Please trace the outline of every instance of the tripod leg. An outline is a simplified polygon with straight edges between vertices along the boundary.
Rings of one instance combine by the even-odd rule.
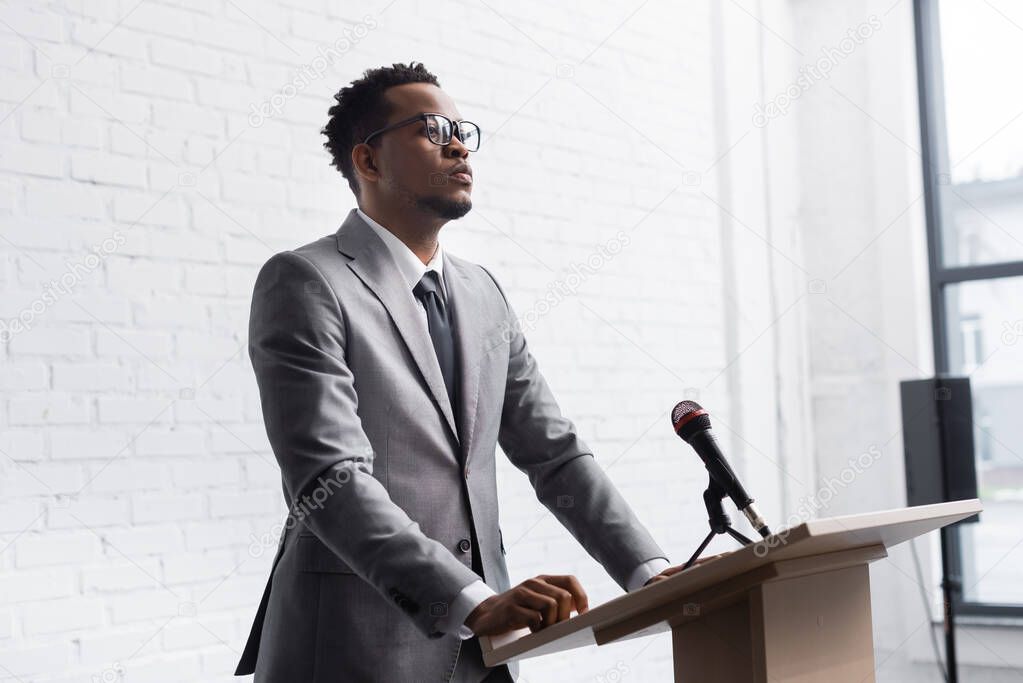
[[[750,539],[731,527],[727,527],[726,532],[730,535],[736,540],[743,545],[750,545],[754,542],[750,540]]]
[[[716,532],[712,530],[685,564],[682,570],[688,569],[696,560],[716,534]]]

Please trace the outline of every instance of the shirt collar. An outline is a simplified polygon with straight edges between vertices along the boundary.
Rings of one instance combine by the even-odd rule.
[[[443,274],[443,249],[439,242],[435,253],[428,264],[424,264],[420,259],[409,247],[390,231],[369,216],[358,207],[356,212],[376,233],[387,247],[393,259],[406,282],[409,290],[413,290],[427,270],[436,270],[441,283],[442,290],[446,293]]]

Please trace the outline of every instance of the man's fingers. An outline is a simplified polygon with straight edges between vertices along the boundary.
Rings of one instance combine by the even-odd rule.
[[[538,585],[539,590],[534,590],[524,584],[519,586],[515,593],[517,604],[524,606],[537,612],[542,616],[544,625],[548,625],[560,620],[561,609],[558,598],[554,595],[544,592],[543,586]]]
[[[543,579],[550,583],[568,591],[571,596],[578,613],[582,614],[588,611],[588,598],[579,581],[574,575],[544,575]]]
[[[540,612],[518,604],[513,604],[509,607],[508,614],[510,621],[508,630],[514,630],[518,628],[527,627],[534,632],[543,628],[543,618]]]
[[[572,593],[558,586],[547,580],[547,577],[542,578],[539,577],[525,581],[523,585],[538,593],[549,596],[556,601],[555,612],[552,619],[547,622],[552,623],[556,621],[561,621],[570,618],[573,601]]]
[[[675,574],[682,572],[684,565],[676,565],[665,569],[654,578],[662,578],[669,577]],[[729,551],[697,559],[691,566],[695,566],[724,556],[730,554]]]
[[[713,560],[723,557],[730,554],[730,550],[729,552],[725,552],[700,558],[694,563],[694,565]]]
[[[541,575],[525,581],[493,600],[499,600],[491,611],[485,611],[481,617],[475,619],[472,627],[476,633],[490,635],[528,626],[533,633],[550,625],[570,618],[573,605],[580,614],[588,610],[588,599],[578,580],[573,575]]]

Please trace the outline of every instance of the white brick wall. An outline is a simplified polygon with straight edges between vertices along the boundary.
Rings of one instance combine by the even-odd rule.
[[[687,3],[590,4],[583,10],[549,3],[397,2],[315,9],[300,3],[107,2],[16,2],[0,9],[0,237],[0,319],[11,336],[0,348],[0,675],[27,681],[229,681],[268,572],[282,515],[279,474],[263,430],[256,387],[245,349],[249,299],[255,273],[270,255],[335,231],[355,199],[329,161],[319,134],[334,92],[370,67],[416,58],[435,72],[464,115],[484,127],[484,148],[473,158],[477,181],[473,211],[441,232],[447,249],[493,269],[526,322],[530,344],[569,417],[674,561],[682,562],[706,531],[700,495],[707,475],[668,428],[668,410],[683,397],[695,396],[715,414],[722,439],[771,519],[782,520],[814,487],[819,464],[810,444],[840,442],[839,432],[813,433],[815,419],[832,425],[822,387],[874,356],[830,352],[843,343],[837,320],[801,303],[776,322],[825,259],[815,249],[843,236],[843,250],[874,234],[870,222],[841,221],[847,206],[830,194],[813,161],[826,158],[838,133],[814,118],[813,144],[796,163],[802,137],[793,117],[760,130],[749,125],[752,105],[789,81],[799,61],[779,53],[778,35],[796,36],[815,15],[805,2],[782,5]],[[499,460],[502,521],[513,582],[543,572],[575,573],[596,605],[620,593],[618,587],[536,500],[523,475]],[[661,637],[524,662],[523,681],[666,680],[670,675],[670,637]],[[347,32],[361,37],[262,122],[251,117]],[[883,191],[864,145],[850,144],[847,174],[864,206]],[[834,225],[804,213],[812,198],[835,213]],[[601,254],[624,233],[629,243],[611,258]],[[904,8],[890,31],[907,39]],[[732,547],[717,540],[709,553]]]
[[[255,387],[244,351],[248,299],[255,270],[270,254],[333,231],[352,201],[341,177],[328,166],[318,133],[333,92],[368,67],[415,57],[436,71],[465,114],[497,134],[477,158],[476,210],[442,233],[450,250],[493,267],[521,313],[532,311],[549,291],[624,229],[631,243],[534,323],[530,342],[569,413],[658,539],[678,558],[702,533],[701,524],[676,525],[698,499],[699,469],[667,430],[667,411],[687,387],[701,386],[723,367],[720,262],[715,210],[682,175],[713,164],[709,10],[703,2],[669,11],[648,6],[631,15],[610,2],[581,16],[562,8],[456,3],[459,27],[411,1],[372,15],[376,26],[344,58],[257,128],[249,124],[250,107],[266,100],[365,13],[332,16],[272,4],[211,10],[202,4],[109,3],[75,10],[9,7],[4,19],[14,29],[0,45],[8,82],[0,168],[11,192],[3,318],[10,320],[40,295],[38,281],[58,278],[93,245],[119,231],[127,239],[3,348],[5,487],[7,549],[0,557],[0,581],[26,585],[5,593],[7,627],[0,631],[5,665],[19,676],[77,672],[84,678],[123,669],[128,680],[158,680],[172,663],[176,680],[223,680],[241,646],[270,558],[259,540],[281,519],[278,475],[262,429]],[[542,571],[576,572],[596,602],[614,596],[618,588],[538,505],[520,474],[504,462],[500,472],[512,576],[520,580]],[[663,637],[636,659],[636,647],[619,646],[563,664],[553,660],[526,664],[525,673],[547,668],[562,681],[625,671],[637,678],[665,670],[670,648]],[[679,503],[657,506],[664,479],[678,481]],[[47,617],[67,608],[66,629],[49,634]],[[708,403],[729,404],[724,383],[703,395]],[[178,614],[181,606],[210,593],[196,614]],[[54,593],[29,590],[43,584],[57,586]],[[62,571],[60,583],[42,571]]]
[[[713,207],[681,182],[684,169],[712,164],[708,9],[701,2],[664,20],[663,9],[643,8],[633,16],[609,2],[583,17],[559,8],[446,3],[446,13],[410,1],[338,15],[271,3],[235,6],[150,2],[24,3],[0,11],[3,120],[0,124],[0,179],[4,200],[0,317],[9,324],[0,367],[0,664],[21,680],[229,681],[266,576],[282,508],[278,472],[263,431],[256,388],[245,350],[249,298],[254,274],[269,255],[334,231],[354,200],[329,162],[319,134],[333,92],[371,66],[418,58],[437,73],[464,113],[495,135],[477,158],[477,209],[442,233],[449,250],[493,267],[523,314],[625,229],[631,241],[534,322],[530,342],[569,413],[653,532],[676,557],[703,531],[674,524],[690,503],[664,507],[648,503],[665,477],[696,482],[699,470],[668,433],[666,412],[684,389],[722,368],[719,261]],[[521,474],[503,462],[500,472],[511,572],[518,581],[545,570],[577,573],[596,602],[618,594],[611,580],[538,505]],[[666,669],[670,648],[663,637],[637,659],[635,646],[620,646],[569,661],[530,662],[523,670],[585,680],[619,670],[638,678]],[[375,28],[258,127],[248,117],[348,29],[372,19]],[[680,291],[705,298],[701,307],[680,299]]]

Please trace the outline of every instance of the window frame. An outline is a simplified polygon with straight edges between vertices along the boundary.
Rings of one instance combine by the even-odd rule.
[[[939,376],[948,374],[950,366],[946,290],[949,286],[961,283],[1023,276],[1023,264],[1021,260],[988,264],[946,266],[943,257],[943,215],[941,203],[941,185],[952,182],[948,165],[947,130],[945,118],[943,78],[938,0],[914,0],[914,23],[923,180],[928,256],[929,287],[935,374]],[[1023,618],[1023,604],[965,601],[961,585],[952,591],[954,612],[962,615]],[[949,545],[945,578],[960,582],[963,575],[963,541],[960,535],[960,524],[942,529],[942,539]]]

